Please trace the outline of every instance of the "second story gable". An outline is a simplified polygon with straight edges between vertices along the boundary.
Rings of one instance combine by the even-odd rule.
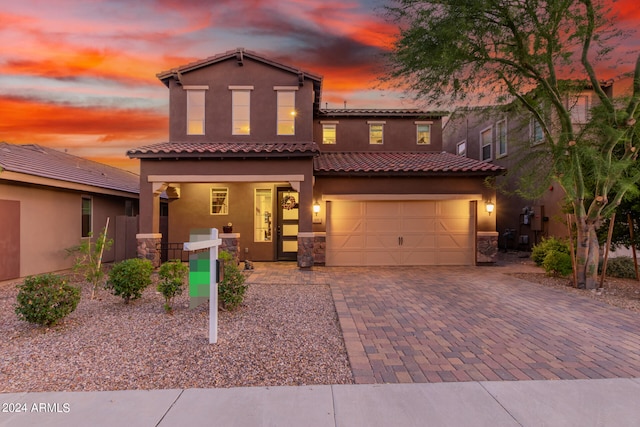
[[[318,108],[322,77],[281,64],[244,49],[238,49],[159,73],[157,76],[170,90],[169,135],[170,141],[209,142],[288,142],[311,141],[314,111]]]

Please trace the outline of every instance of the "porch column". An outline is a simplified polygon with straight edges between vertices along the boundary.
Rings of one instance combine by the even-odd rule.
[[[312,226],[313,218],[313,179],[306,179],[300,183],[299,198],[299,220],[298,243],[298,248],[297,263],[299,268],[311,268],[314,264],[314,235]]]
[[[139,216],[139,234],[136,235],[137,243],[137,258],[150,259],[155,267],[159,267],[161,262],[160,255],[159,246],[162,236],[159,232],[159,217],[160,195],[164,189],[152,183],[146,182],[141,178],[139,206],[140,211]]]

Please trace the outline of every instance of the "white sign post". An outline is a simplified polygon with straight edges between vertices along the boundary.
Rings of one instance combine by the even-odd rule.
[[[213,227],[210,231],[210,240],[190,242],[184,242],[183,251],[192,251],[205,249],[209,249],[210,267],[210,279],[209,312],[209,340],[210,344],[217,343],[218,305],[218,289],[216,277],[216,261],[218,258],[218,247],[222,244],[222,240],[218,238],[218,230]]]

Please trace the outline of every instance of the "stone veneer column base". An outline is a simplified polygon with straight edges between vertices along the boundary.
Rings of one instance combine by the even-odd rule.
[[[477,233],[476,254],[476,260],[477,264],[488,264],[497,262],[498,246],[498,240],[499,232],[486,232],[478,231]]]
[[[218,250],[224,250],[230,253],[235,259],[237,264],[240,260],[240,243],[239,245],[240,237],[240,233],[222,233],[218,235],[222,242],[222,243]]]
[[[149,233],[147,234],[136,234],[137,244],[137,252],[138,258],[146,259],[150,260],[155,268],[159,267],[161,263],[161,256],[159,246],[161,242],[162,234],[160,233]]]
[[[316,265],[325,265],[326,261],[326,232],[314,232],[314,245],[313,249],[314,263]]]
[[[297,237],[298,245],[297,264],[299,268],[311,268],[314,264],[314,232],[299,232]]]

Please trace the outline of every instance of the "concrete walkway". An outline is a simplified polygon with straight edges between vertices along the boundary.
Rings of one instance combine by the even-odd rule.
[[[163,427],[176,426],[368,426],[492,426],[640,426],[640,407],[637,403],[640,392],[640,379],[605,379],[600,380],[488,382],[473,382],[426,384],[349,385],[290,387],[129,391],[0,394],[0,426],[45,426],[56,427],[85,426],[159,426]]]

